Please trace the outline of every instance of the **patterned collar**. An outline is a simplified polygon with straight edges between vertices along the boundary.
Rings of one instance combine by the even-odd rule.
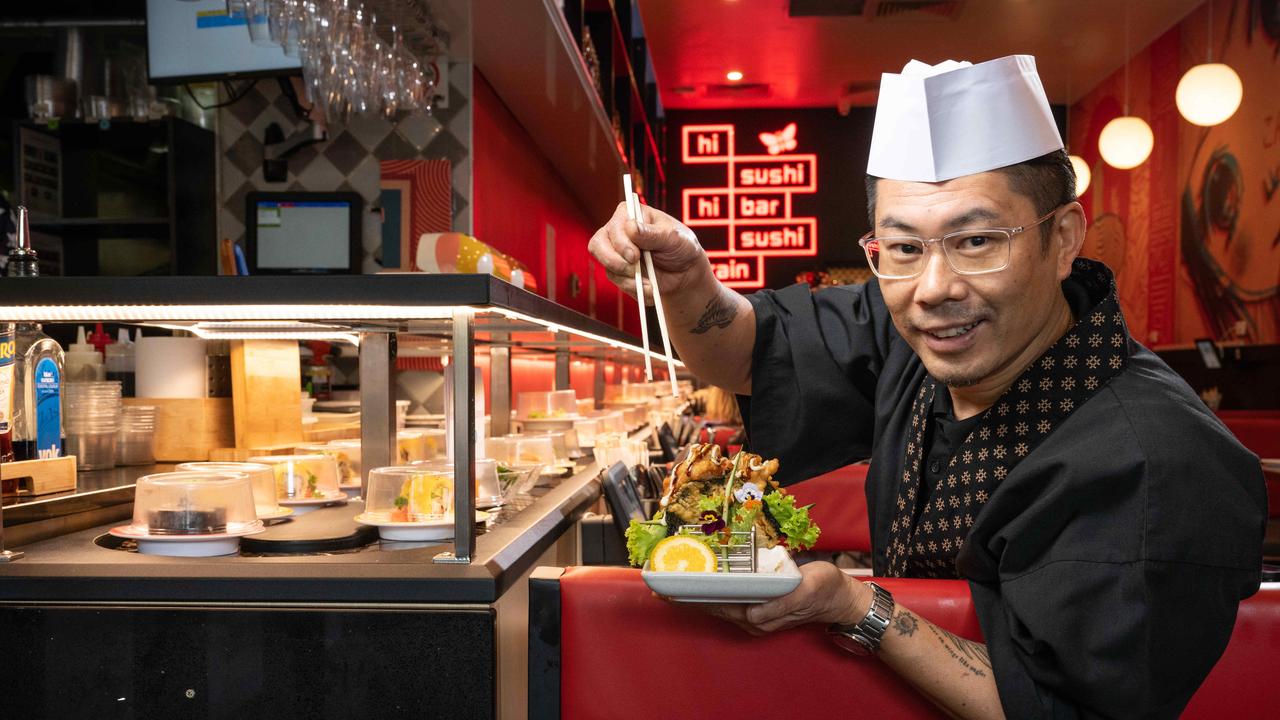
[[[887,552],[888,576],[958,578],[955,560],[976,517],[998,484],[1066,419],[1128,365],[1129,337],[1119,305],[1113,276],[1106,266],[1096,261],[1076,259],[1070,278],[1084,288],[1093,304],[1055,344],[1037,358],[982,417],[950,460],[947,473],[938,480],[927,502],[917,513],[916,500],[922,478],[921,469],[935,395],[947,389],[927,375],[914,399],[910,431]]]

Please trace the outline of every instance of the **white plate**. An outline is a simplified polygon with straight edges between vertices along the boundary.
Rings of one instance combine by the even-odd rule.
[[[697,603],[759,603],[787,594],[796,588],[801,580],[800,571],[785,548],[778,546],[771,549],[757,549],[757,567],[762,571],[754,573],[658,572],[649,570],[647,564],[641,575],[652,591],[673,601]]]
[[[264,528],[260,525],[236,532],[202,535],[153,535],[135,532],[129,525],[112,528],[109,532],[112,536],[135,540],[138,546],[139,553],[183,557],[209,557],[234,554],[238,552],[240,537],[262,532]]]
[[[295,512],[291,507],[279,506],[275,512],[264,514],[259,513],[257,516],[259,520],[273,520],[287,517],[293,514]]]
[[[283,506],[296,507],[312,507],[330,504],[345,504],[349,499],[347,495],[339,490],[339,493],[320,498],[298,499],[292,499],[278,498],[278,503]]]
[[[402,522],[378,519],[370,517],[365,512],[355,516],[354,520],[360,524],[377,527],[382,539],[394,541],[423,541],[448,539],[453,537],[453,517],[434,520]],[[487,512],[477,510],[475,514],[476,523],[487,522],[490,516]]]

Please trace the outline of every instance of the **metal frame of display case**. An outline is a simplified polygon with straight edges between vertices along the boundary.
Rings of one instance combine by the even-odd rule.
[[[474,463],[474,374],[477,341],[488,345],[491,357],[492,414],[495,432],[506,431],[511,407],[511,362],[513,351],[555,355],[555,388],[569,388],[570,356],[627,363],[641,363],[645,352],[631,335],[489,275],[432,275],[399,273],[368,276],[284,277],[7,278],[0,281],[0,322],[114,322],[189,331],[205,339],[344,338],[359,344],[361,399],[361,442],[364,467],[389,466],[396,453],[395,408],[392,395],[398,334],[437,344],[442,355],[447,353],[454,387],[451,411],[455,476],[454,549],[433,556],[435,564],[471,564],[476,549]],[[604,362],[597,362],[594,386],[597,408],[604,398]],[[551,334],[551,340],[521,336],[528,333]],[[0,547],[3,551],[3,517],[0,513]]]

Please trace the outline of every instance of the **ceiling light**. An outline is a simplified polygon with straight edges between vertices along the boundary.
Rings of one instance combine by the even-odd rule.
[[[1110,121],[1102,130],[1099,139],[1099,150],[1104,161],[1119,169],[1131,169],[1143,163],[1149,156],[1154,146],[1154,136],[1148,123],[1140,117],[1129,115],[1128,77],[1129,59],[1129,6],[1125,5],[1125,37],[1124,96],[1123,115]]]
[[[1215,126],[1230,118],[1239,107],[1242,100],[1243,89],[1240,77],[1230,66],[1220,63],[1205,63],[1193,67],[1186,72],[1177,86],[1175,98],[1179,111],[1187,121],[1200,126]]]
[[[726,79],[731,82],[737,82],[742,80],[744,76],[742,72],[737,70],[733,70],[726,73]]]
[[[1091,171],[1086,161],[1080,155],[1070,155],[1069,158],[1076,176],[1076,182],[1075,186],[1077,199],[1083,195],[1090,185],[1091,179]]]
[[[1206,48],[1206,62],[1189,69],[1180,80],[1175,93],[1176,104],[1182,116],[1193,124],[1206,127],[1218,125],[1230,118],[1239,107],[1242,100],[1243,88],[1239,75],[1227,64],[1212,62],[1212,49],[1213,37],[1212,22],[1213,2],[1209,2],[1207,23]]]
[[[1104,160],[1110,165],[1119,169],[1131,169],[1140,165],[1148,158],[1153,148],[1154,138],[1151,128],[1143,119],[1135,116],[1123,116],[1111,120],[1103,129],[1099,138],[1099,150]]]

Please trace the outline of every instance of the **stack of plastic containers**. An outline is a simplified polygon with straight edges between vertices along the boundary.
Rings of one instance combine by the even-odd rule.
[[[66,453],[77,456],[77,469],[82,470],[110,469],[116,465],[119,433],[121,426],[121,383],[117,381],[99,381],[93,382],[67,383],[65,387],[66,418],[65,422],[66,440]]]
[[[122,408],[118,445],[118,465],[149,465],[155,462],[154,450],[156,421],[156,408],[152,406],[129,405]]]

